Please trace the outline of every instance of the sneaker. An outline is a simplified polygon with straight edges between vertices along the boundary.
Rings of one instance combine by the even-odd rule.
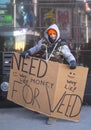
[[[50,125],[54,124],[55,123],[57,119],[53,117],[49,117],[47,121],[47,124]]]

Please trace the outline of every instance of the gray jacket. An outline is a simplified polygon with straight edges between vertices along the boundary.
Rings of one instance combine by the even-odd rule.
[[[59,50],[60,55],[62,55],[68,63],[69,63],[74,60],[75,61],[76,61],[75,58],[71,52],[69,48],[66,44],[62,44],[64,45],[59,46],[58,50]],[[57,42],[60,38],[60,31],[57,25],[55,24],[54,24],[50,26],[45,30],[44,35],[44,37],[47,41],[50,45],[51,44],[48,38],[47,30],[49,30],[51,28],[55,29],[57,32],[57,37],[55,41],[55,44],[58,44],[58,42]],[[39,52],[41,49],[41,47],[43,43],[43,37],[42,39],[38,41],[38,44],[28,50],[28,52],[32,55]]]

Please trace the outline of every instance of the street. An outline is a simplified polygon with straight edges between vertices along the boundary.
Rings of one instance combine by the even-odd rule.
[[[62,119],[58,119],[56,123],[52,125],[47,125],[46,122],[48,117],[44,115],[34,112],[23,107],[4,108],[1,108],[0,111],[0,130],[41,130],[39,129],[44,130],[57,130],[55,129],[60,130],[90,130],[91,124],[91,106],[87,106],[83,105],[81,111],[80,116],[80,120],[79,122],[75,122],[67,121]]]

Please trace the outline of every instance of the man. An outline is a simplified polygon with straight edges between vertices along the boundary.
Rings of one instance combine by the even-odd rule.
[[[27,58],[30,54],[31,55],[37,54],[34,56],[37,56],[41,58],[48,60],[46,61],[50,60],[58,62],[60,62],[61,64],[63,57],[69,65],[70,70],[71,69],[75,69],[76,67],[76,62],[75,58],[71,52],[65,41],[63,41],[60,37],[60,31],[57,25],[55,24],[54,24],[50,26],[45,30],[44,34],[44,38],[40,38],[42,39],[38,41],[38,44],[28,50],[23,52],[21,55],[23,58]],[[50,117],[49,118],[47,124],[51,124],[55,122],[53,121],[56,121],[56,118]]]
[[[61,62],[60,58],[61,60],[61,56],[62,57],[66,60],[69,65],[70,69],[75,69],[76,67],[76,62],[75,58],[71,52],[65,41],[63,41],[60,37],[60,31],[57,25],[55,24],[54,24],[50,26],[45,30],[44,34],[44,38],[42,38],[42,39],[38,41],[38,44],[26,51],[25,51],[21,54],[23,58],[27,58],[30,55],[38,54],[38,56],[44,59],[48,60],[55,59],[60,61]]]

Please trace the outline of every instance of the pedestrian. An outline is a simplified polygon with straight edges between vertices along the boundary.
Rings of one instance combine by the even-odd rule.
[[[71,52],[65,40],[62,40],[61,36],[60,38],[60,31],[57,25],[55,24],[53,24],[49,26],[44,32],[44,37],[39,40],[38,43],[38,44],[31,48],[26,51],[22,52],[21,55],[24,58],[26,58],[32,55],[34,56],[34,55],[47,60],[48,61],[50,60],[62,63],[63,59],[65,59],[65,61],[69,64],[69,68],[71,69],[75,69],[76,67],[76,60],[72,53]],[[53,124],[56,120],[56,118],[50,117],[49,116],[47,123],[48,124]]]

